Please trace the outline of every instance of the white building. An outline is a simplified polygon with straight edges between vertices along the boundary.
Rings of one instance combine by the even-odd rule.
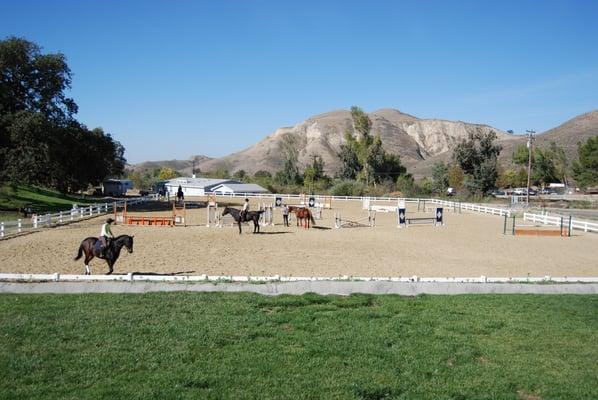
[[[237,181],[226,179],[193,178],[187,177],[181,177],[167,181],[165,184],[166,189],[171,196],[176,196],[179,187],[180,185],[185,196],[202,196],[212,192],[213,188],[224,183],[240,183]]]
[[[217,194],[258,194],[269,193],[269,191],[259,185],[255,184],[231,183],[224,183],[217,186],[212,191]]]
[[[224,179],[196,178],[183,177],[179,177],[165,182],[166,189],[171,196],[176,196],[180,184],[185,196],[203,196],[209,193],[217,192],[218,194],[245,193],[268,193],[268,190],[256,184],[244,184],[236,180]]]

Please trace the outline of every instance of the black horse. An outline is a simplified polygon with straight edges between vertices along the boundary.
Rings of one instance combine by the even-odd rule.
[[[104,258],[101,255],[101,250],[95,245],[100,239],[93,237],[88,237],[82,241],[78,251],[78,255],[74,258],[77,260],[81,258],[84,252],[85,254],[85,275],[90,275],[89,261],[95,257],[105,259],[109,268],[109,272],[106,274],[111,274],[113,271],[113,267],[120,254],[122,247],[126,247],[129,253],[133,253],[133,236],[125,235],[121,235],[111,240],[109,245],[106,249]]]
[[[222,217],[227,214],[230,214],[234,220],[238,223],[239,230],[239,234],[241,234],[241,226],[242,222],[246,222],[253,221],[254,225],[254,229],[253,233],[259,233],[259,219],[261,215],[264,211],[263,210],[257,211],[250,211],[246,212],[243,220],[241,220],[241,210],[229,207],[225,207],[222,213]]]

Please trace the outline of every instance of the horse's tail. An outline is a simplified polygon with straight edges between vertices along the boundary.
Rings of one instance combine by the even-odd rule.
[[[309,214],[311,221],[312,224],[315,225],[316,225],[316,222],[314,218],[312,213],[310,212]]]
[[[77,255],[74,259],[75,260],[77,260],[81,258],[83,254],[83,245],[81,244],[78,250],[78,254]]]

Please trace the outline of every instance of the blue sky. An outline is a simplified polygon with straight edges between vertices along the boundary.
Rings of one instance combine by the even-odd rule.
[[[219,157],[244,148],[271,134],[279,126],[292,126],[315,114],[358,105],[368,112],[393,107],[422,118],[439,118],[481,123],[522,134],[526,129],[547,130],[577,115],[598,108],[598,1],[201,1],[59,1],[3,0],[0,15],[0,37],[19,36],[40,44],[45,52],[64,52],[74,76],[71,94],[79,106],[78,119],[91,128],[100,126],[124,144],[129,162],[169,159],[185,159],[196,153]]]

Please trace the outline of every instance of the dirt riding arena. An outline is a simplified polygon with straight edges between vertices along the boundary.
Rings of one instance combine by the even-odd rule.
[[[115,225],[112,233],[134,235],[134,253],[123,251],[115,266],[115,273],[186,274],[270,276],[335,277],[341,276],[378,277],[407,277],[415,275],[422,277],[489,277],[598,276],[598,235],[574,231],[571,238],[549,237],[523,237],[503,235],[503,218],[469,212],[457,213],[444,210],[444,226],[420,225],[397,229],[397,213],[376,213],[376,227],[334,228],[334,212],[341,212],[343,219],[357,220],[368,216],[359,201],[334,201],[331,210],[323,210],[323,219],[317,221],[316,229],[300,229],[292,218],[290,227],[283,227],[281,209],[274,209],[274,226],[261,227],[262,234],[252,234],[253,227],[245,224],[240,236],[237,227],[206,227],[207,208],[186,209],[188,227],[131,226]],[[84,274],[83,260],[73,261],[82,238],[99,235],[100,227],[106,216],[101,217],[0,241],[0,273],[41,273]],[[92,274],[106,273],[107,269],[104,260],[93,259],[91,263]],[[407,204],[408,217],[433,216],[433,210],[417,213],[417,205]],[[169,215],[170,211],[129,211],[129,215]],[[239,205],[241,200],[218,198],[219,210],[226,203]],[[256,209],[259,200],[252,198],[252,209]]]

